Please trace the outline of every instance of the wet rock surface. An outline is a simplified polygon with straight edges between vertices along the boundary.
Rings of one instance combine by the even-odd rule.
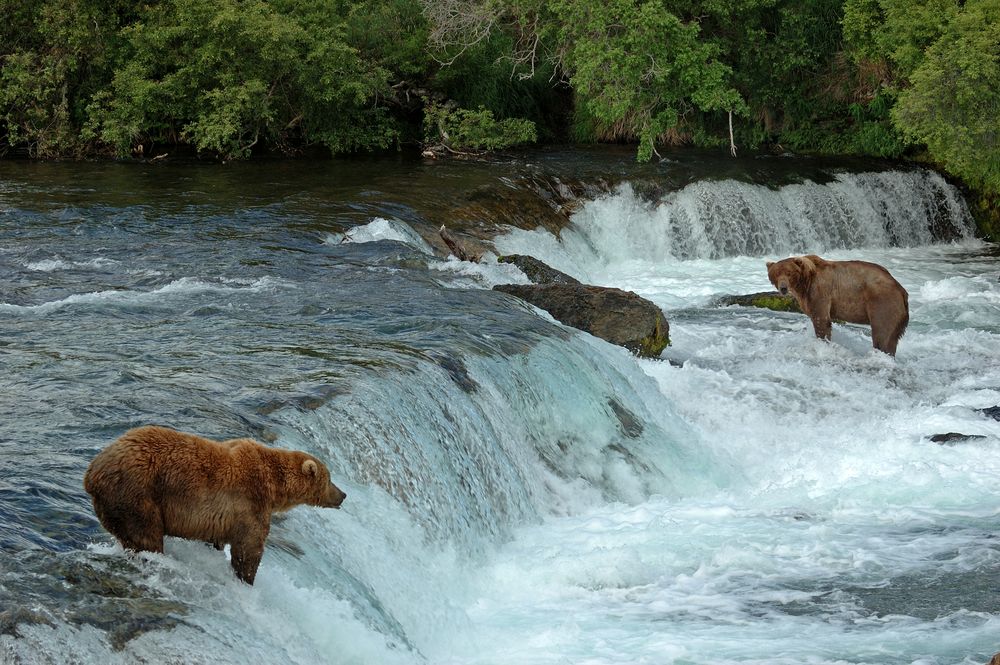
[[[789,295],[783,295],[776,291],[772,291],[741,295],[726,295],[719,298],[715,303],[719,306],[730,306],[735,305],[747,307],[754,307],[770,309],[776,311],[792,312],[801,313],[801,309],[793,296]]]
[[[557,320],[566,325],[582,330],[613,343],[624,347],[643,357],[657,357],[669,343],[669,325],[661,310],[653,303],[631,292],[613,288],[578,284],[555,284],[530,285],[496,285],[494,289],[520,298],[548,312]]]
[[[498,262],[511,264],[517,266],[530,279],[536,284],[581,284],[578,280],[567,274],[553,268],[532,256],[512,254],[498,257]]]
[[[936,434],[930,437],[930,441],[944,445],[948,445],[956,443],[985,439],[986,437],[982,435],[972,435],[955,432],[947,432],[949,433]]]

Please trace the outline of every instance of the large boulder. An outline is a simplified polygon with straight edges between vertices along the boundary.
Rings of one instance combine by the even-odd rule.
[[[516,296],[548,312],[557,320],[566,325],[580,329],[613,343],[625,347],[643,357],[657,357],[669,343],[669,325],[661,310],[653,303],[633,293],[618,289],[580,284],[547,284],[525,285],[506,284],[494,286],[496,290]]]

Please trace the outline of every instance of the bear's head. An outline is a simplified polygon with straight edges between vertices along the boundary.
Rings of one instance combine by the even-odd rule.
[[[313,506],[339,508],[347,495],[331,482],[328,469],[322,462],[311,456],[301,452],[295,463],[295,468],[291,469],[291,477],[286,476],[287,489],[291,500],[295,503],[302,503]]]
[[[797,297],[805,295],[808,290],[808,286],[816,271],[816,266],[810,258],[804,256],[787,258],[777,262],[766,262],[769,280],[782,295],[786,295],[790,292]]]

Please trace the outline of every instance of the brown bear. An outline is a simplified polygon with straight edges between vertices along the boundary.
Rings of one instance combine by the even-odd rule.
[[[895,356],[898,341],[905,331],[909,320],[907,292],[883,266],[863,261],[827,261],[815,255],[788,258],[777,262],[767,262],[768,277],[773,285],[784,295],[790,292],[794,296],[803,312],[812,319],[816,336],[822,339],[830,340],[832,320],[871,325],[873,347],[890,355]]]
[[[268,533],[272,513],[285,511],[300,504],[338,508],[346,495],[330,481],[327,466],[307,453],[268,447],[248,438],[219,442],[162,427],[146,426],[130,430],[95,456],[84,477],[84,487],[92,498],[95,511],[102,525],[128,550],[162,552],[164,535],[210,542],[220,551],[226,543],[231,545],[231,564],[238,578],[253,585]]]

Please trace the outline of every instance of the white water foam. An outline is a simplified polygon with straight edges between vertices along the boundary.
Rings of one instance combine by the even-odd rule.
[[[468,612],[479,632],[475,648],[446,663],[929,663],[982,663],[999,648],[1000,615],[978,593],[977,581],[1000,567],[1000,550],[991,538],[1000,518],[1000,424],[975,410],[1000,403],[1000,287],[995,262],[976,240],[929,246],[927,208],[909,189],[895,193],[908,204],[884,211],[897,238],[861,228],[857,242],[840,247],[821,235],[795,232],[819,228],[801,216],[777,227],[782,235],[762,257],[726,254],[712,241],[681,251],[669,232],[679,199],[697,200],[698,187],[653,210],[626,190],[586,206],[558,239],[543,231],[512,231],[496,241],[500,252],[529,254],[586,281],[633,290],[662,305],[671,321],[672,345],[662,354],[681,366],[655,361],[638,362],[712,455],[740,470],[721,491],[650,500],[628,508],[613,504],[520,530],[482,575]],[[867,327],[835,324],[832,344],[816,340],[806,317],[746,308],[705,309],[720,295],[770,290],[763,258],[778,258],[792,249],[822,252],[830,259],[865,258],[885,265],[910,292],[911,322],[895,360],[871,349]],[[744,184],[714,190],[720,210],[747,202]],[[930,434],[955,432],[982,437],[949,447],[930,442]],[[864,224],[873,203],[855,204],[842,229]],[[693,238],[713,222],[689,214]],[[759,197],[794,200],[800,195],[795,187]],[[815,193],[803,210],[826,206]]]
[[[411,246],[427,254],[433,254],[433,250],[420,234],[409,225],[401,221],[377,217],[367,224],[358,226],[341,233],[328,234],[324,241],[328,244],[359,243],[375,242],[389,240],[401,242]]]
[[[50,272],[73,269],[104,268],[117,265],[118,261],[105,258],[100,257],[85,261],[69,261],[59,258],[46,259],[27,263],[24,265],[29,271]]]
[[[485,288],[489,289],[498,284],[530,284],[531,280],[517,267],[512,264],[498,262],[496,254],[487,251],[478,262],[464,261],[450,255],[446,260],[433,262],[427,267],[450,275],[447,285],[462,288]]]
[[[181,296],[212,292],[217,293],[230,293],[244,290],[253,291],[294,287],[290,282],[266,276],[261,278],[249,280],[233,279],[211,282],[196,278],[186,277],[175,280],[161,287],[147,291],[119,290],[110,290],[73,294],[61,299],[32,305],[18,305],[0,302],[0,312],[8,312],[16,314],[45,314],[68,307],[89,305],[123,307],[134,305],[154,303],[163,297]],[[233,284],[239,286],[229,286],[225,284]]]

